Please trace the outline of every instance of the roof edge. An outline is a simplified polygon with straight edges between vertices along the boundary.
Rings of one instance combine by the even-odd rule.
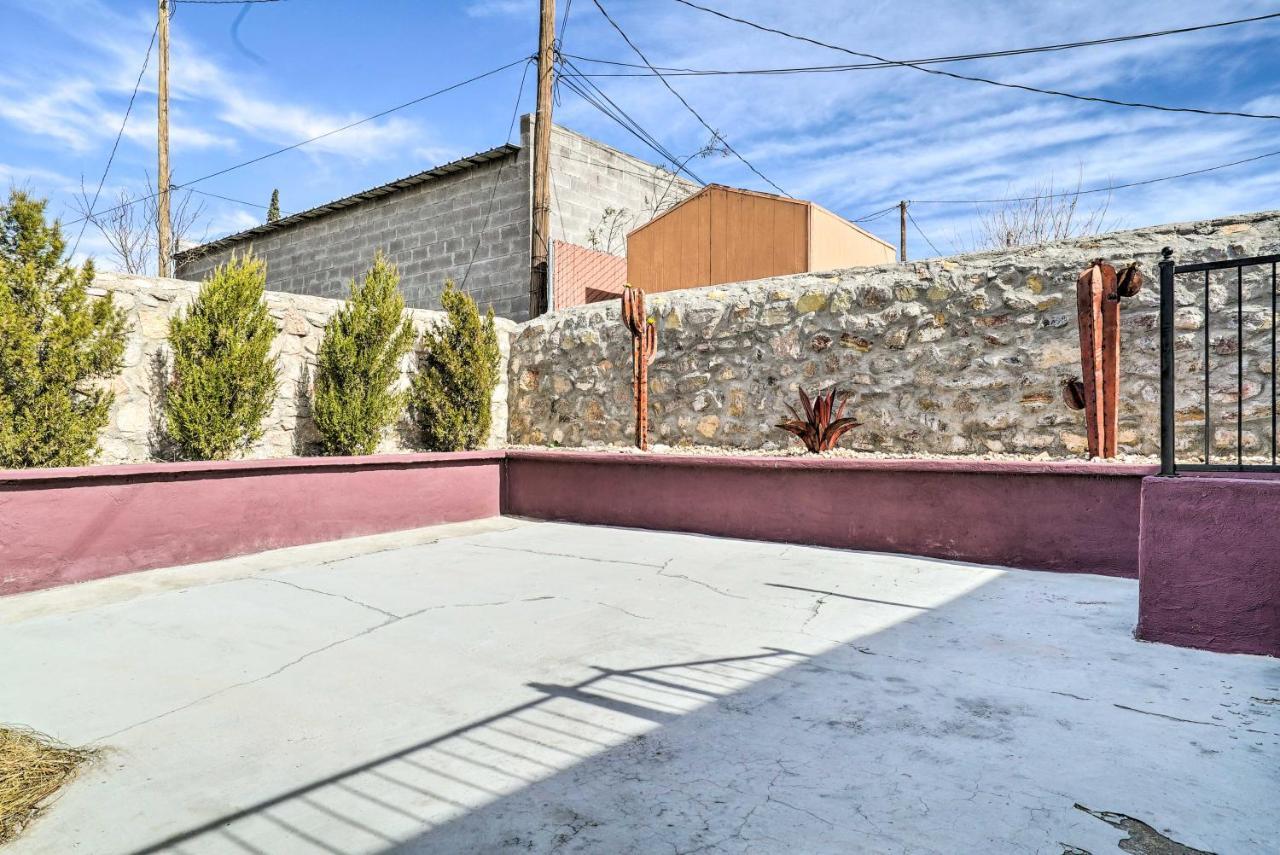
[[[442,177],[460,172],[520,152],[521,146],[505,142],[499,146],[458,159],[309,209],[189,248],[174,253],[174,261],[179,264],[197,258],[203,254],[239,244],[246,240],[309,220],[316,219],[346,208]]]

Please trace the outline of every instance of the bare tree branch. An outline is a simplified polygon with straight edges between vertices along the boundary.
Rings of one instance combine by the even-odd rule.
[[[1057,191],[1052,178],[1026,192],[1009,193],[1011,196],[1032,197],[1006,202],[1001,206],[980,213],[973,243],[976,250],[1009,248],[1101,233],[1115,227],[1108,219],[1110,194],[1106,194],[1095,207],[1082,208],[1081,195],[1083,171],[1081,167],[1074,188]]]

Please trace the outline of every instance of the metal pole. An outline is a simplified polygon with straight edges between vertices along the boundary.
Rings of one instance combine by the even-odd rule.
[[[1161,476],[1171,477],[1176,475],[1175,458],[1175,386],[1174,359],[1175,331],[1174,326],[1175,304],[1175,265],[1172,248],[1167,247],[1162,250],[1162,259],[1159,265],[1160,287],[1160,397],[1161,431],[1160,440]]]
[[[540,13],[537,94],[533,148],[531,256],[529,306],[530,319],[545,313],[547,303],[548,259],[550,236],[550,200],[549,159],[552,123],[553,44],[555,33],[555,0],[541,0]]]
[[[169,0],[158,0],[158,59],[157,132],[158,154],[157,183],[158,276],[163,277],[171,276],[172,241],[170,213],[169,119],[168,69],[169,65]]]

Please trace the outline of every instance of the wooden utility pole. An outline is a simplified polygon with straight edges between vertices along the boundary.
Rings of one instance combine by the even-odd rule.
[[[900,251],[899,258],[900,262],[907,262],[907,213],[908,201],[903,200],[899,202],[900,218]]]
[[[157,184],[158,276],[165,277],[171,275],[172,242],[170,212],[169,123],[168,71],[169,57],[169,0],[158,0],[158,44],[159,48],[158,69],[157,133],[158,153]]]
[[[539,316],[546,311],[550,233],[550,197],[549,154],[552,125],[553,46],[555,31],[555,0],[540,0],[540,14],[537,94],[533,150],[532,201],[532,230],[529,313],[531,318]]]

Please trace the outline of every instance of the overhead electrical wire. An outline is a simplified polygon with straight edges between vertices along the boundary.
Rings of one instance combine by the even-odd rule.
[[[687,166],[689,157],[682,160],[665,146],[642,126],[601,89],[589,80],[582,80],[582,85],[575,79],[561,76],[560,80],[567,87],[613,120],[675,167],[677,173],[682,172],[699,184],[706,183]],[[570,69],[575,68],[571,62],[561,59]]]
[[[1080,48],[1128,42],[1226,27],[1280,18],[1280,12],[1199,25],[1121,36],[1020,48],[894,61],[878,61],[850,64],[749,69],[700,69],[657,66],[658,70],[669,76],[729,75],[757,75],[832,72],[899,67],[905,65],[918,66],[1063,51]],[[571,55],[574,60],[638,69],[647,68],[641,64]],[[625,76],[650,76],[652,72],[635,74],[608,74],[592,73],[592,77]]]
[[[674,0],[681,4],[733,22],[798,41],[895,66],[917,70],[923,73],[1045,95],[1061,97],[1082,101],[1166,112],[1272,120],[1280,119],[1280,115],[1162,105],[1078,94],[947,71],[907,61],[893,60],[877,55],[832,44],[807,36],[789,32],[742,18],[687,0]]]
[[[931,241],[916,221],[908,208],[907,213],[907,217],[916,230],[934,252],[939,256],[943,255]]]
[[[732,146],[719,131],[712,127],[649,61],[645,55],[618,24],[609,14],[599,0],[593,0],[593,3],[613,28],[636,54],[654,73],[663,84],[712,135],[723,144],[725,148],[757,176],[785,196],[791,197],[784,189],[766,176]]]
[[[464,289],[476,257],[485,232],[488,228],[496,195],[506,163],[500,163],[496,172],[480,229],[477,234],[473,248],[462,278],[460,287]],[[529,68],[537,61],[531,57],[526,62],[519,84],[506,139],[509,144],[519,113],[519,109]]]
[[[145,56],[127,105],[121,125],[117,133],[103,171],[85,217],[80,220],[81,227],[69,255],[74,256],[89,223],[98,212],[94,211],[106,179],[115,157],[143,79],[156,41],[160,23],[157,19]]]
[[[306,139],[263,154],[180,184],[170,186],[170,190],[184,189],[213,178],[299,148],[433,98],[494,75],[527,61],[531,57],[522,57],[514,61],[434,91],[427,94]],[[160,190],[147,196],[140,197],[97,213],[110,213],[159,196]],[[88,218],[81,218],[71,221],[66,225],[74,225]]]

